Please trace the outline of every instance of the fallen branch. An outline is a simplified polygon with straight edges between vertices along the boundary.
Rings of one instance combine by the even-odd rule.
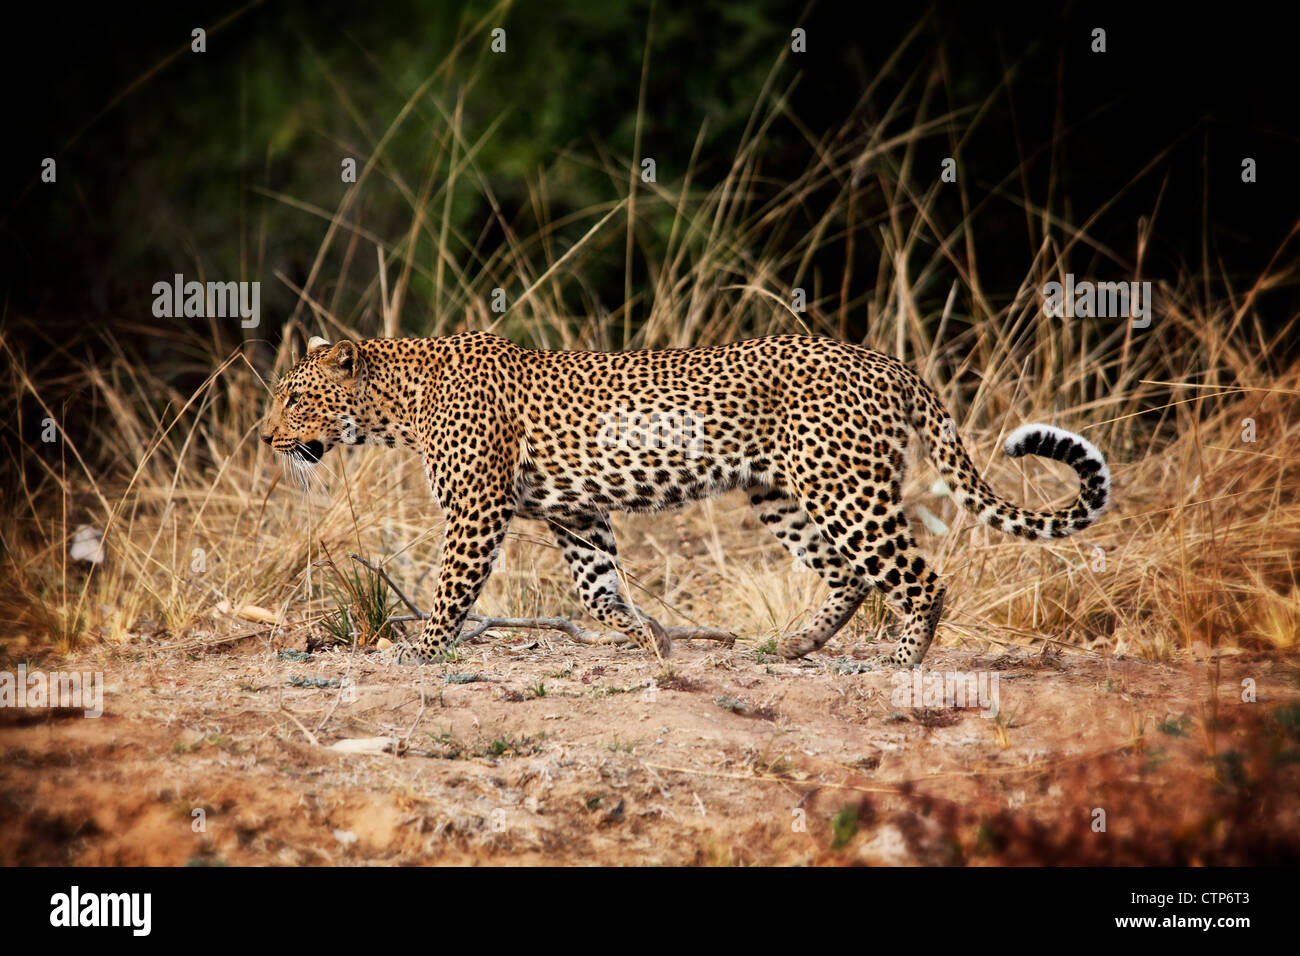
[[[560,631],[576,642],[587,645],[628,643],[629,637],[618,633],[590,631],[565,618],[555,617],[523,618],[509,618],[484,616],[471,613],[466,618],[479,626],[462,636],[461,641],[471,640],[491,629],[537,629]],[[428,620],[428,615],[412,602],[384,570],[356,554],[350,554],[350,558],[380,576],[412,613],[408,615],[394,615],[387,619],[390,623]],[[732,647],[736,639],[733,633],[717,629],[672,626],[664,628],[671,639],[702,639],[721,641]]]

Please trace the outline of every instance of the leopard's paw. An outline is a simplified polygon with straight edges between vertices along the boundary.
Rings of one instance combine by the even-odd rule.
[[[442,652],[430,651],[416,644],[406,643],[395,644],[393,649],[394,653],[393,660],[396,664],[407,666],[416,666],[439,663],[445,660],[446,655]]]

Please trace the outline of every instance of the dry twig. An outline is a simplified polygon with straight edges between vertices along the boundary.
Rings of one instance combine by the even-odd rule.
[[[461,637],[462,642],[471,640],[491,629],[538,629],[559,631],[581,644],[623,644],[629,641],[627,636],[615,633],[590,631],[562,617],[512,618],[484,616],[471,613],[466,617],[479,625]],[[411,615],[395,615],[388,618],[389,622],[405,622],[428,619],[428,615],[409,599],[384,570],[356,554],[350,554],[351,558],[381,577],[410,611]],[[730,646],[737,640],[734,634],[718,629],[687,627],[666,627],[665,630],[672,639],[701,639],[721,641]]]

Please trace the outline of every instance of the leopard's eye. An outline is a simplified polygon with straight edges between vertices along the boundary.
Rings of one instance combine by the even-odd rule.
[[[285,404],[285,409],[292,407],[299,400],[299,393],[295,392],[291,392],[286,399]]]

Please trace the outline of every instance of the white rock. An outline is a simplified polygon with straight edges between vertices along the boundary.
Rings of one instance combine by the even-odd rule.
[[[399,741],[394,737],[374,737],[370,738],[356,738],[339,740],[328,748],[339,752],[376,754],[396,751]]]
[[[83,524],[77,527],[74,533],[69,553],[73,560],[96,564],[102,563],[104,556],[102,541],[102,532],[91,526]]]

